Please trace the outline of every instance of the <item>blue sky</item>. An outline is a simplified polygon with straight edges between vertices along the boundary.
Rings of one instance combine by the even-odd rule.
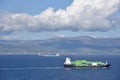
[[[72,3],[72,0],[36,0],[38,1],[32,0],[0,0],[0,10],[5,11],[17,13],[27,13],[33,15],[39,14],[40,12],[48,8],[49,7],[54,7],[56,10],[60,8],[64,9],[65,8]]]
[[[0,15],[1,19],[0,24],[0,38],[3,39],[22,39],[26,40],[33,39],[45,39],[57,37],[66,37],[83,36],[102,37],[120,37],[120,12],[120,6],[119,0],[115,0],[115,2],[111,0],[106,0],[106,2],[103,1],[105,0],[101,0],[103,2],[99,3],[100,0],[99,0],[91,2],[90,0],[36,0],[38,1],[32,0],[0,0]],[[106,7],[104,10],[104,5],[108,5]],[[42,19],[45,19],[45,22],[43,22],[44,20]],[[31,23],[32,21],[36,23]],[[103,4],[103,8],[101,7]],[[61,17],[60,17],[58,16],[62,16],[62,19]],[[111,5],[108,4],[111,3]],[[65,16],[63,17],[62,15],[63,15]],[[97,7],[96,5],[97,3]],[[88,12],[89,10],[89,14]],[[17,28],[16,26],[17,24]]]

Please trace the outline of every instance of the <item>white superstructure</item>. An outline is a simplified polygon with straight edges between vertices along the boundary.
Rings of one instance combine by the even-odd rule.
[[[71,65],[71,59],[70,58],[66,58],[66,62],[65,60],[64,64]]]

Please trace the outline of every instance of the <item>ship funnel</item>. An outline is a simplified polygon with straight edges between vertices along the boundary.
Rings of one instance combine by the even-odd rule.
[[[106,59],[106,64],[108,64],[107,60]]]
[[[69,65],[71,64],[71,59],[70,58],[66,58],[66,61],[63,63]]]

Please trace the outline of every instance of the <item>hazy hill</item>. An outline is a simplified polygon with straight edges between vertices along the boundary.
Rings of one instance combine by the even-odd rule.
[[[120,38],[94,38],[86,36],[81,36],[83,37],[74,37],[58,38],[54,38],[46,40],[0,40],[0,54],[11,53],[24,54],[22,53],[27,54],[35,53],[49,54],[53,53],[68,54],[120,54]]]

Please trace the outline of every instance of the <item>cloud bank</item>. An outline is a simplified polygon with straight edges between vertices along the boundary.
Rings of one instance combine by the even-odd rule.
[[[116,12],[120,10],[120,0],[75,0],[71,3],[70,7],[69,5],[66,9],[59,9],[56,11],[55,12],[54,8],[50,7],[47,9],[41,12],[40,14],[36,15],[33,16],[25,13],[0,13],[0,34],[8,34],[12,32],[17,31],[25,30],[34,32],[49,31],[53,31],[68,30],[77,31],[81,30],[88,31],[106,31],[116,27],[119,27],[120,25],[120,14],[116,17],[114,17],[116,13]]]

